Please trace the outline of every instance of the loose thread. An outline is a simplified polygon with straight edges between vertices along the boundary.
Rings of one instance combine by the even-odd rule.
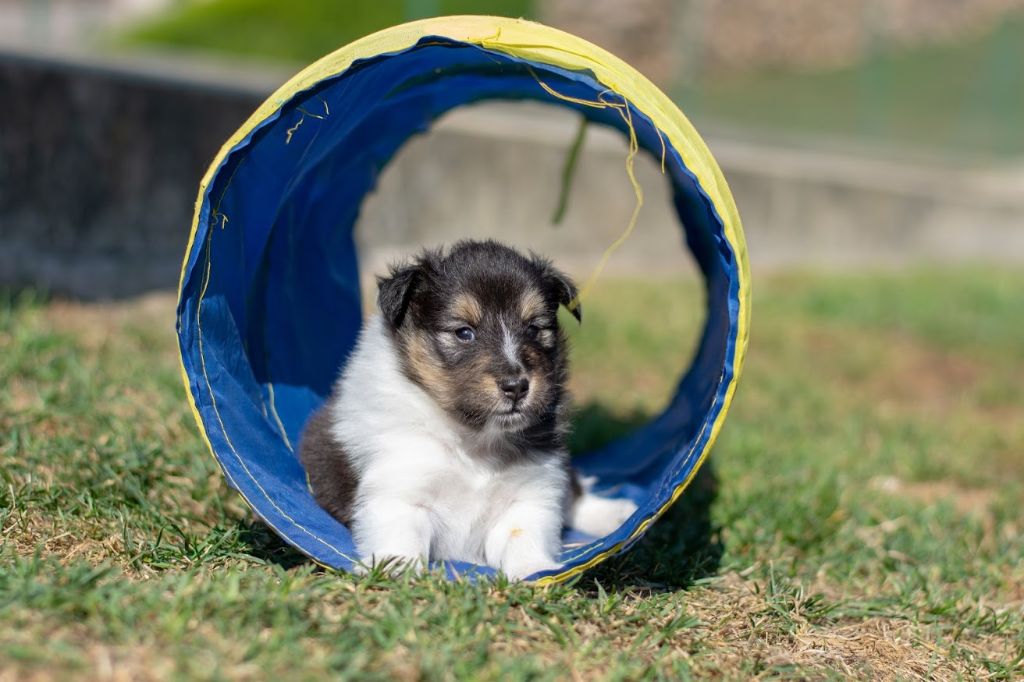
[[[644,200],[642,188],[635,174],[635,160],[639,150],[638,140],[632,120],[631,110],[628,106],[618,109],[630,132],[629,141],[629,149],[626,159],[626,171],[635,194],[636,200],[632,213],[626,228],[623,232],[603,253],[592,273],[580,288],[577,299],[569,304],[570,311],[578,306],[583,299],[587,297],[601,275],[611,257],[628,239],[635,229]]]
[[[286,134],[286,145],[290,144],[292,138],[295,133],[304,122],[306,117],[303,115],[296,123],[293,127],[287,129]]]
[[[631,216],[623,233],[605,250],[591,274],[580,288],[578,295],[566,306],[570,311],[575,310],[588,295],[600,276],[611,257],[625,242],[631,235],[635,229],[644,200],[642,188],[635,174],[635,160],[639,150],[639,143],[628,100],[623,97],[621,102],[612,102],[605,100],[604,96],[608,91],[600,93],[598,101],[588,100],[567,95],[558,92],[542,80],[531,67],[527,66],[528,71],[544,91],[557,99],[582,106],[599,109],[616,109],[629,131],[629,142],[626,160],[626,171],[635,194],[636,200]],[[662,139],[662,169],[664,173],[665,143],[658,130],[658,137]]]
[[[326,117],[326,115],[315,114],[309,111],[302,107],[296,107],[296,110],[305,115],[320,120],[324,120]],[[324,103],[326,107],[326,102],[324,102]]]
[[[302,107],[295,107],[296,111],[300,112],[301,116],[294,126],[286,130],[286,145],[290,144],[293,136],[304,122],[307,115],[308,116],[318,120],[325,120],[330,113],[328,104],[326,100],[321,99],[325,111],[325,115],[316,114],[309,111]]]
[[[218,223],[221,230],[225,229],[229,219],[227,215],[221,212],[217,209],[214,209],[211,214],[211,220],[212,224],[217,225]]]
[[[666,169],[666,158],[667,148],[663,133],[661,131],[657,126],[653,127],[658,136],[661,146],[661,150],[660,167],[662,175],[665,175]]]

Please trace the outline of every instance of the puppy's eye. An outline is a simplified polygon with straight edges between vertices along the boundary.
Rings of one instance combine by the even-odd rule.
[[[538,326],[534,324],[529,324],[526,329],[526,334],[527,338],[531,339],[536,339],[539,334],[541,330]]]
[[[476,337],[474,329],[468,326],[457,328],[454,333],[457,339],[462,342],[467,343],[474,341]]]

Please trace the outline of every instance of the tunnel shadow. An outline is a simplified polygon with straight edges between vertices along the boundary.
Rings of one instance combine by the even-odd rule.
[[[569,448],[573,456],[594,450],[631,432],[649,422],[652,416],[642,410],[636,409],[626,413],[611,410],[602,403],[592,402],[575,408],[572,418],[572,428],[569,438]]]
[[[284,569],[289,570],[310,563],[310,559],[280,538],[271,528],[258,519],[254,518],[239,522],[239,541],[245,548],[246,554],[266,563],[276,565]]]
[[[711,508],[717,497],[718,482],[713,460],[708,459],[681,497],[628,552],[618,554],[584,575],[578,586],[582,589],[595,588],[598,582],[606,589],[638,588],[656,591],[671,591],[688,588],[700,579],[715,575],[718,571],[724,551],[720,530],[712,521]]]
[[[703,465],[680,498],[628,552],[618,554],[583,575],[577,586],[584,591],[595,590],[598,582],[605,589],[638,588],[659,591],[685,589],[699,579],[717,574],[724,551],[720,530],[713,522],[711,512],[718,495],[719,484],[713,460],[709,459]],[[576,416],[571,444],[573,453],[589,451],[625,434],[649,421],[650,415],[640,411],[625,414],[615,413],[597,402],[581,407]]]

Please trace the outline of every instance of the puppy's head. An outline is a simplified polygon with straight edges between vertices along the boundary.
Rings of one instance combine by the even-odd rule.
[[[424,252],[411,264],[394,267],[387,277],[379,278],[378,306],[395,339],[405,373],[460,423],[475,429],[495,429],[513,434],[545,424],[557,425],[567,371],[565,339],[557,320],[558,305],[572,305],[578,293],[574,284],[547,261],[537,257],[527,257],[494,241],[457,243],[447,254],[440,250]],[[578,304],[571,309],[578,321],[582,316]]]

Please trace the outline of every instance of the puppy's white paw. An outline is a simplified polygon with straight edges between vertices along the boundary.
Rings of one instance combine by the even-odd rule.
[[[570,524],[575,529],[592,536],[605,536],[617,530],[637,510],[637,505],[628,499],[612,499],[599,497],[589,493],[584,493],[576,502],[573,508]]]

